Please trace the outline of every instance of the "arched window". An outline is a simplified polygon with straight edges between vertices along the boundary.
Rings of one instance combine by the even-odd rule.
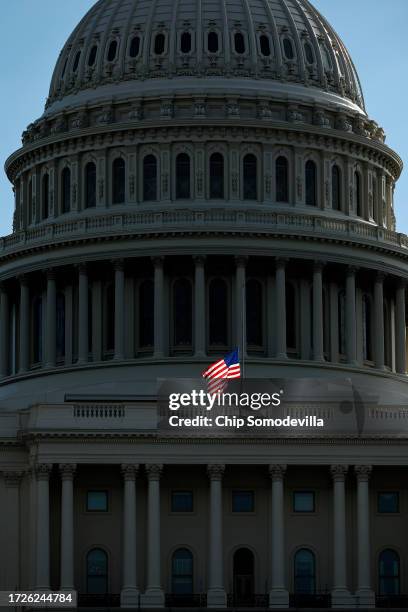
[[[255,154],[246,154],[243,160],[243,192],[244,200],[257,200],[257,160]]]
[[[43,353],[43,304],[41,296],[35,296],[33,302],[33,326],[32,330],[33,350],[33,363],[39,363],[42,361]]]
[[[94,162],[88,162],[85,167],[85,207],[87,208],[96,207],[96,167]]]
[[[209,337],[210,345],[214,347],[226,347],[228,344],[228,293],[227,284],[222,278],[217,278],[212,280],[211,280],[209,288]]]
[[[316,571],[315,554],[310,550],[305,548],[297,551],[295,555],[294,564],[294,581],[295,593],[314,594],[316,587]]]
[[[77,71],[81,55],[81,51],[78,51],[76,54],[74,61],[72,70],[73,70],[74,74]]]
[[[255,567],[254,559],[254,555],[252,551],[246,548],[241,548],[236,550],[233,557],[233,591],[235,603],[238,607],[252,607],[254,598],[254,571]]]
[[[271,54],[270,42],[269,37],[264,34],[262,34],[259,39],[261,54],[266,57],[269,57]]]
[[[113,283],[109,283],[106,288],[105,298],[104,305],[104,323],[105,337],[104,348],[106,352],[110,353],[114,351],[115,345],[115,289]]]
[[[116,57],[117,49],[117,42],[118,41],[114,40],[110,42],[107,55],[107,60],[110,62],[114,61]]]
[[[174,322],[174,347],[191,347],[192,343],[192,289],[190,281],[187,279],[177,279],[173,286],[173,300]]]
[[[313,49],[310,43],[309,42],[305,42],[304,46],[304,50],[307,63],[312,64],[314,63],[314,54]]]
[[[164,53],[165,49],[165,35],[162,33],[158,33],[155,38],[154,49],[154,53],[157,55],[161,55]]]
[[[220,153],[213,153],[210,158],[210,199],[224,199],[224,156]]]
[[[361,177],[360,173],[356,171],[354,174],[355,199],[355,208],[357,216],[362,216],[362,209],[361,188]]]
[[[131,58],[135,58],[139,55],[140,49],[140,37],[138,36],[134,36],[131,40],[129,48],[129,55]]]
[[[150,154],[145,156],[143,162],[143,201],[157,201],[157,160],[155,156]]]
[[[180,43],[180,48],[181,52],[185,54],[190,52],[192,47],[191,33],[189,32],[183,32],[181,36]]]
[[[289,200],[288,170],[288,162],[286,158],[280,155],[276,160],[275,166],[276,172],[276,202],[282,202],[287,203]]]
[[[42,182],[42,217],[43,219],[47,219],[49,215],[49,174],[47,173],[43,175]]]
[[[139,335],[139,347],[142,349],[153,349],[154,343],[154,284],[152,280],[146,279],[140,284],[139,291],[139,323],[138,327]]]
[[[89,54],[88,61],[88,66],[91,67],[95,64],[97,53],[98,48],[97,45],[93,45]]]
[[[317,170],[315,162],[308,160],[305,166],[305,172],[306,194],[306,205],[313,206],[317,206]]]
[[[346,298],[345,293],[343,290],[338,293],[338,341],[339,351],[340,355],[346,355]]]
[[[188,154],[184,153],[180,153],[176,159],[176,199],[186,199],[190,198],[190,158]]]
[[[108,591],[108,558],[106,552],[98,547],[88,552],[86,560],[87,570],[87,593],[94,594],[106,594]]]
[[[70,211],[71,205],[71,173],[69,168],[65,167],[62,172],[61,181],[61,191],[62,209],[62,213],[66,213]]]
[[[363,348],[363,359],[371,361],[373,356],[372,353],[372,321],[371,300],[369,295],[363,295],[362,302],[362,326],[363,336],[362,340]]]
[[[61,75],[61,80],[63,79],[65,74],[68,61],[68,57],[66,57],[63,67],[63,69]]]
[[[292,41],[288,38],[284,38],[283,42],[283,46],[284,52],[286,59],[290,60],[294,59],[294,54]]]
[[[112,196],[113,204],[121,204],[125,202],[125,162],[123,158],[117,158],[113,161],[112,170]]]
[[[286,334],[287,349],[292,351],[296,351],[297,347],[297,320],[296,297],[296,292],[294,287],[292,283],[286,283]]]
[[[193,555],[187,548],[180,548],[173,553],[172,558],[172,594],[193,594]]]
[[[65,355],[65,294],[58,292],[56,300],[56,340],[57,358],[63,358]]]
[[[209,52],[212,53],[217,53],[219,49],[218,34],[217,32],[212,31],[208,33],[207,46]]]
[[[256,347],[258,348],[263,346],[263,288],[261,282],[255,279],[249,279],[246,284],[246,333],[247,343],[249,347]]]
[[[400,595],[400,562],[399,555],[393,549],[387,549],[382,551],[379,557],[379,596],[394,595]]]
[[[332,210],[341,210],[341,176],[339,167],[337,165],[333,165],[332,168]]]
[[[332,69],[332,65],[330,56],[326,46],[323,42],[320,42],[319,44],[322,57],[323,61],[323,65],[325,70],[329,71]]]
[[[237,31],[234,35],[234,40],[235,52],[238,54],[244,54],[245,52],[245,39],[242,33]]]

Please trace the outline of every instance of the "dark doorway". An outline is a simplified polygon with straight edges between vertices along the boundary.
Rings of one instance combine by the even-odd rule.
[[[234,553],[233,562],[233,585],[234,605],[251,605],[254,600],[254,555],[248,548],[240,548]]]

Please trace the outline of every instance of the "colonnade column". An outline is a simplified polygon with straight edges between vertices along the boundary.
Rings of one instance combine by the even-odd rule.
[[[345,481],[345,479],[348,469],[347,465],[332,465],[330,469],[333,480],[333,512],[334,516],[333,525],[333,569],[332,607],[337,608],[354,607],[354,602],[347,587],[347,574],[346,541],[347,534],[346,527]]]
[[[287,359],[287,349],[286,344],[287,340],[286,335],[286,260],[279,257],[276,261],[275,281],[276,303],[276,357],[279,359]]]
[[[86,264],[79,264],[78,299],[79,303],[78,310],[78,364],[83,364],[88,362],[88,354],[89,350],[88,341],[88,328],[89,324],[88,317],[88,276]]]
[[[125,292],[124,269],[124,263],[121,259],[114,263],[115,277],[115,325],[114,348],[114,360],[124,360],[124,338],[125,328],[124,324],[125,318]]]
[[[137,544],[136,527],[137,523],[136,516],[136,479],[139,467],[137,464],[125,464],[121,466],[124,480],[123,521],[123,584],[121,594],[121,607],[130,608],[137,608],[139,603],[139,593],[137,585]]]
[[[164,262],[164,257],[153,257],[154,269],[154,357],[159,358],[164,357],[164,272],[163,268]]]
[[[205,301],[205,256],[198,255],[194,257],[195,271],[194,320],[194,331],[195,353],[195,357],[205,357],[206,330]]]
[[[59,464],[62,482],[61,499],[61,577],[60,581],[61,585],[61,590],[74,591],[74,477],[76,469],[76,464]]]
[[[376,367],[383,370],[385,366],[384,335],[384,301],[383,292],[384,274],[378,273],[375,280],[374,287],[374,359]]]
[[[37,464],[35,468],[36,474],[37,489],[36,524],[36,582],[35,586],[36,590],[48,590],[50,587],[50,527],[49,504],[49,480],[52,464]]]
[[[56,274],[54,270],[48,270],[47,273],[46,318],[46,367],[56,367]]]
[[[313,357],[314,361],[323,362],[324,360],[323,324],[323,288],[322,277],[323,263],[318,261],[314,263],[313,276]]]
[[[246,268],[247,258],[243,256],[235,257],[236,268],[235,275],[235,324],[236,334],[235,343],[240,352],[240,359],[242,360],[246,353]]]
[[[158,608],[164,606],[164,595],[161,584],[161,565],[160,542],[160,479],[163,467],[161,464],[147,464],[146,470],[148,481],[147,522],[147,584],[146,591],[141,598],[141,606],[148,608]]]
[[[351,266],[347,269],[346,284],[346,344],[347,363],[354,365],[358,364],[357,363],[356,320],[356,268]]]
[[[371,586],[371,576],[370,565],[371,561],[370,554],[370,516],[369,493],[369,478],[372,470],[371,466],[363,465],[354,467],[357,478],[357,534],[358,556],[358,569],[356,599],[357,606],[363,608],[368,608],[375,607],[375,596]]]
[[[406,282],[401,281],[396,290],[396,372],[402,374],[406,374]]]
[[[284,477],[286,470],[286,465],[269,465],[269,471],[272,483],[271,494],[271,507],[272,511],[271,522],[271,589],[269,593],[269,608],[287,608],[289,605],[289,597],[287,589],[285,587],[285,561],[284,538]]]
[[[2,508],[4,524],[4,531],[3,544],[5,548],[3,553],[4,557],[4,572],[3,574],[5,582],[2,584],[4,589],[14,590],[20,586],[20,565],[21,561],[20,556],[20,543],[22,539],[20,533],[20,486],[23,475],[22,470],[8,470],[3,473],[5,488],[5,494],[2,500]],[[8,555],[6,551],[13,552]]]
[[[20,284],[20,297],[19,320],[19,372],[22,373],[27,371],[29,366],[29,336],[30,338],[29,329],[29,311],[30,307],[29,302],[29,291],[28,282],[26,276],[22,276],[19,278]]]
[[[207,604],[207,608],[222,608],[226,607],[226,596],[224,584],[224,571],[222,525],[223,516],[222,511],[222,479],[225,469],[224,465],[217,464],[207,465],[207,472],[210,479],[210,525],[209,548],[209,556]]]
[[[4,284],[0,284],[0,378],[7,376],[9,371],[9,358],[8,354],[9,340],[9,306],[8,295],[6,290]]]

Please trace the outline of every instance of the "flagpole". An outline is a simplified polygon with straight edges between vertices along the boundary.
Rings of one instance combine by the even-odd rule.
[[[246,331],[246,312],[245,285],[244,281],[242,285],[241,297],[242,301],[241,314],[242,318],[241,325],[241,335],[242,333],[241,341],[241,352],[242,374],[243,380],[245,376],[245,365]]]

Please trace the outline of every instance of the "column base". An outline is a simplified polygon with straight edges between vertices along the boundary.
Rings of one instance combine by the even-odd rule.
[[[120,597],[120,604],[122,608],[139,608],[139,589],[130,587],[122,589]]]
[[[275,358],[278,360],[288,360],[288,355],[285,353],[278,353]]]
[[[340,589],[333,589],[331,593],[331,602],[332,600],[331,608],[355,608],[355,599],[347,589],[338,588]]]
[[[227,602],[225,590],[221,588],[214,588],[208,590],[207,595],[207,608],[226,608]]]
[[[370,588],[361,589],[357,590],[355,594],[356,606],[358,608],[375,608],[375,594]]]
[[[269,593],[269,608],[289,608],[289,595],[287,590],[282,588],[272,589]]]
[[[160,588],[152,588],[147,590],[144,594],[141,594],[140,599],[140,604],[141,608],[160,608],[164,607],[165,600],[163,590]]]

